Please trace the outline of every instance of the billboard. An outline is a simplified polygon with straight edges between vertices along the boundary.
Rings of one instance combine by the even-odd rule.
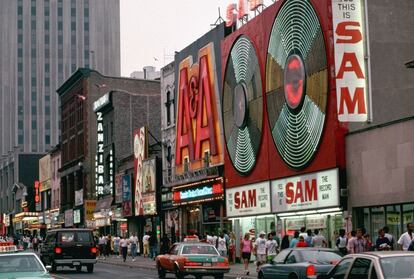
[[[52,178],[51,169],[51,157],[50,155],[46,155],[39,160],[39,172],[40,190],[41,192],[45,191],[51,188],[51,176]]]
[[[132,194],[131,179],[131,175],[124,175],[122,178],[122,192],[123,190],[122,199],[122,214],[124,217],[128,216],[132,216]]]
[[[349,2],[345,2],[341,0],[332,0],[332,14],[334,33],[335,69],[337,93],[338,119],[342,122],[366,122],[368,118],[367,99],[367,77],[365,53],[365,38],[363,32],[364,26],[362,0],[354,0]]]
[[[226,211],[228,217],[244,216],[262,214],[270,213],[271,209],[270,196],[270,189],[269,182],[261,182],[240,187],[227,189],[226,194],[226,204],[227,206]]]
[[[123,195],[122,184],[123,174],[121,174],[119,173],[115,175],[115,203],[119,204],[123,202]]]
[[[142,198],[143,190],[143,160],[147,158],[148,150],[148,134],[147,127],[144,126],[134,132],[133,142],[134,150],[134,166],[135,186],[134,190],[135,202],[134,206],[135,212],[135,216],[140,216],[144,215],[143,202],[143,196]]]
[[[142,179],[143,181],[143,189],[142,193],[143,205],[143,211],[144,215],[153,215],[157,213],[156,208],[156,159],[149,159],[143,161],[142,171],[143,175]]]
[[[193,61],[193,56],[189,55],[180,62],[178,70],[178,82],[177,97],[178,101],[177,112],[176,137],[176,148],[175,157],[176,175],[210,166],[222,165],[224,163],[223,152],[223,133],[221,117],[221,108],[219,98],[219,80],[217,74],[216,57],[214,43],[211,42],[199,49],[197,61]]]

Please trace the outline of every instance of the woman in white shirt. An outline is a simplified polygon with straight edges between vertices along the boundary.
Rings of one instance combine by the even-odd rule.
[[[224,234],[222,233],[218,239],[217,242],[217,249],[219,252],[221,256],[226,257],[227,255],[227,250],[226,239],[224,238]]]
[[[126,238],[124,235],[120,241],[119,245],[121,249],[123,260],[125,263],[126,259],[128,250],[128,246],[129,242]]]

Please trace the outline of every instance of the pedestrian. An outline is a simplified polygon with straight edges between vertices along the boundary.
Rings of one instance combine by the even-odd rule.
[[[317,229],[314,230],[314,235],[312,239],[313,246],[316,247],[320,248],[323,247],[327,247],[327,242],[324,236],[323,235],[319,235],[319,230]]]
[[[308,246],[308,245],[303,236],[300,235],[299,238],[298,243],[297,241],[296,247],[301,248],[309,247]]]
[[[235,251],[236,243],[236,237],[234,233],[235,232],[231,232],[230,234],[229,249],[229,262],[235,264],[236,262],[236,249]]]
[[[215,245],[213,236],[207,232],[206,235],[206,242],[212,245]]]
[[[221,256],[226,257],[227,257],[227,249],[226,240],[224,234],[225,233],[221,233],[217,240],[217,249]]]
[[[105,257],[108,258],[112,252],[112,238],[111,234],[108,234],[106,243],[105,252]]]
[[[389,239],[385,235],[384,229],[379,229],[378,232],[378,237],[376,241],[376,245],[375,246],[378,251],[387,251],[391,249],[391,243]]]
[[[123,257],[123,262],[125,262],[127,257],[128,250],[128,246],[129,242],[126,238],[124,234],[122,238],[123,239],[121,239],[119,244],[121,249],[122,259]]]
[[[278,245],[277,241],[273,238],[273,234],[271,233],[268,234],[268,239],[266,242],[266,258],[268,263],[272,263],[276,255],[277,255]]]
[[[255,248],[256,262],[257,266],[256,271],[258,272],[261,265],[265,263],[266,263],[266,242],[265,235],[266,235],[264,231],[260,231],[259,236],[255,242]]]
[[[308,247],[312,247],[313,245],[313,239],[312,232],[309,228],[307,231],[307,234],[305,238],[304,237],[306,244],[307,242]]]
[[[138,239],[134,232],[131,235],[129,240],[131,249],[131,253],[132,261],[135,261],[135,257],[137,256],[137,253]]]
[[[163,234],[165,235],[161,238],[160,249],[160,254],[168,254],[170,247],[170,240],[166,234]]]
[[[407,251],[410,244],[413,239],[413,231],[414,227],[412,223],[409,223],[405,226],[407,227],[407,231],[401,235],[397,243],[399,244],[401,250]]]
[[[304,240],[307,236],[306,227],[301,227],[300,230],[299,236],[303,236]]]
[[[157,237],[154,232],[150,232],[149,244],[150,248],[150,259],[151,257],[154,261],[157,255],[156,251],[158,243],[157,238]]]
[[[367,251],[367,243],[365,239],[363,237],[363,230],[362,228],[358,228],[356,232],[356,235],[354,231],[351,232],[352,237],[348,242],[348,250],[350,254],[358,253],[362,253]]]
[[[218,237],[216,233],[214,231],[212,234],[212,240],[211,238],[212,244],[213,245],[217,248],[217,243]]]
[[[287,234],[283,236],[281,244],[280,250],[286,249],[290,247],[289,238],[289,237]]]
[[[240,248],[244,265],[245,273],[247,275],[249,275],[249,270],[248,268],[251,256],[251,254],[253,250],[253,245],[251,240],[250,239],[250,235],[249,233],[245,233],[244,238],[241,242]]]
[[[384,226],[384,229],[383,227],[385,238],[386,236],[389,240],[391,244],[391,250],[394,250],[394,243],[395,245],[394,237],[393,235],[389,233],[389,228],[388,226]]]
[[[366,251],[374,251],[375,247],[376,246],[372,243],[371,239],[370,234],[365,233],[363,237],[366,242]]]
[[[294,236],[290,243],[289,248],[293,248],[296,247],[297,242],[298,244],[299,238],[299,232],[297,231],[295,231]]]
[[[32,240],[33,251],[34,250],[36,253],[38,250],[39,240],[37,236],[38,235],[35,235]]]
[[[102,258],[106,259],[106,237],[104,235],[100,235],[102,236],[99,239],[99,249],[101,257],[104,257]]]
[[[347,249],[348,239],[345,235],[345,231],[344,229],[340,229],[339,231],[339,235],[337,239],[336,240],[336,246],[342,255],[345,256],[347,253]]]
[[[146,257],[149,255],[149,237],[150,237],[147,231],[143,237],[143,256]]]
[[[121,239],[120,238],[116,233],[113,239],[114,245],[114,253],[119,259],[120,255],[120,248],[119,244]]]

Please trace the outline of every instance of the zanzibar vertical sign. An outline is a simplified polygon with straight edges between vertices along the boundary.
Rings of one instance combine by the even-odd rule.
[[[134,133],[134,164],[135,186],[134,192],[135,200],[135,215],[140,216],[144,215],[143,202],[143,160],[146,159],[148,152],[147,127],[142,127]]]
[[[102,112],[96,112],[97,118],[97,151],[95,159],[95,167],[96,189],[96,193],[97,197],[104,195],[104,140],[103,119]]]

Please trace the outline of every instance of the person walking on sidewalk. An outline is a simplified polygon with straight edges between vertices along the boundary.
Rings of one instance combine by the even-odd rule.
[[[131,247],[131,251],[132,261],[135,261],[135,258],[137,254],[137,250],[138,240],[137,235],[136,237],[135,233],[132,233],[132,234],[129,240],[130,242]]]
[[[156,260],[155,259],[157,255],[156,251],[158,243],[157,238],[157,237],[154,232],[150,232],[149,242],[150,250],[150,258],[154,260]]]
[[[169,252],[170,246],[170,242],[171,244],[170,240],[166,234],[163,234],[165,235],[161,238],[160,249],[160,254],[166,254]]]
[[[106,257],[108,258],[112,252],[112,239],[111,234],[108,234],[106,243],[105,256]]]
[[[124,262],[126,261],[128,249],[128,242],[130,242],[126,239],[125,234],[120,241],[119,245],[120,245],[123,261]]]
[[[217,241],[217,249],[221,256],[226,257],[227,257],[227,248],[226,241],[225,237],[223,233],[221,233],[220,236]]]
[[[385,237],[387,237],[388,238],[391,244],[391,249],[389,250],[394,250],[394,237],[393,235],[389,233],[389,228],[388,226],[384,226],[383,231],[384,229]]]
[[[250,239],[250,235],[251,234],[247,233],[244,235],[244,239],[241,242],[241,246],[240,248],[244,265],[245,273],[247,275],[249,275],[249,270],[248,268],[253,248],[253,244],[251,240]]]
[[[150,237],[148,232],[147,231],[143,237],[143,256],[146,257],[149,255],[149,239]]]
[[[314,235],[312,239],[313,246],[318,248],[327,247],[327,242],[324,236],[319,234],[319,230],[317,229],[314,230]]]
[[[255,248],[256,262],[257,266],[256,271],[258,272],[261,265],[265,263],[266,263],[266,242],[265,235],[266,235],[264,231],[261,231],[258,238],[257,237]]]
[[[120,237],[117,235],[115,235],[113,242],[114,240],[114,253],[119,259],[120,253],[120,246],[119,246],[121,238],[120,240]]]
[[[99,249],[101,257],[104,257],[102,258],[106,259],[106,241],[107,241],[105,236],[104,235],[100,235],[102,236],[99,239]]]
[[[408,223],[407,226],[407,231],[401,235],[397,243],[399,244],[401,250],[407,251],[410,244],[413,239],[413,230],[414,226],[412,223]]]
[[[340,253],[344,256],[347,254],[347,249],[348,239],[345,235],[345,231],[344,229],[340,229],[339,232],[339,236],[336,241],[336,245]]]
[[[277,241],[273,238],[273,234],[271,233],[268,234],[268,239],[266,243],[266,247],[267,261],[268,263],[272,263],[275,256],[277,255],[278,245]]]

